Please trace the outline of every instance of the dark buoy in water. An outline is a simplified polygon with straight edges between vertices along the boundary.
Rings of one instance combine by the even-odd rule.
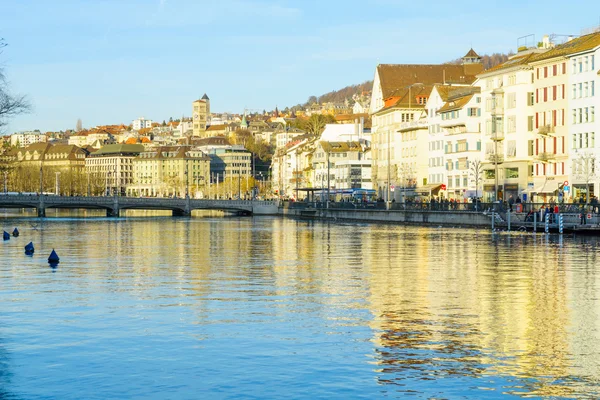
[[[10,239],[10,236],[8,232],[4,231],[3,232],[3,240],[5,241]]]
[[[51,266],[56,266],[59,262],[60,259],[54,249],[53,249],[48,259],[48,263],[49,262]]]
[[[19,232],[17,228],[15,228],[12,233],[13,237],[17,237],[19,236]]]
[[[29,242],[25,247],[25,253],[29,255],[33,254],[34,252],[34,247],[32,242]]]

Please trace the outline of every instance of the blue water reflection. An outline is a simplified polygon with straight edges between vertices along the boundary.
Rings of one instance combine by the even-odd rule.
[[[523,234],[493,234],[477,230],[321,223],[270,218],[164,218],[77,219],[73,218],[47,219],[33,230],[30,220],[9,219],[21,229],[21,238],[4,243],[0,271],[0,398],[28,399],[133,398],[399,398],[411,395],[417,398],[598,397],[599,275],[596,269],[598,252],[596,239]],[[48,267],[47,256],[54,247],[62,258],[56,269]],[[23,245],[32,240],[37,250],[32,257],[23,256]]]

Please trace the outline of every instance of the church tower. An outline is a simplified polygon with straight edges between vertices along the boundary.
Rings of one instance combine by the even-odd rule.
[[[210,100],[205,93],[202,98],[193,102],[192,118],[193,120],[193,136],[200,137],[205,136],[206,129],[210,114]]]

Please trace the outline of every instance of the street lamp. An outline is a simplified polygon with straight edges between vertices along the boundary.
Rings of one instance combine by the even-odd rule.
[[[56,195],[60,195],[60,172],[55,172],[55,191]]]
[[[188,165],[188,161],[186,158],[185,163],[185,171],[186,189],[185,198],[188,199],[189,197],[189,184]]]

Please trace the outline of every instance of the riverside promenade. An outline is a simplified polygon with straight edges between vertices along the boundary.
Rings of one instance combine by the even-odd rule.
[[[0,208],[11,209],[36,208],[38,217],[46,217],[46,209],[97,209],[106,210],[107,217],[119,217],[121,210],[171,210],[174,216],[189,216],[193,210],[219,210],[243,216],[277,215],[294,218],[345,221],[378,222],[427,226],[452,226],[475,227],[508,230],[560,232],[562,219],[562,232],[577,232],[600,235],[600,217],[598,205],[570,204],[553,205],[551,214],[547,212],[549,204],[525,203],[514,205],[511,213],[506,205],[487,203],[397,203],[370,202],[364,203],[340,202],[293,202],[274,200],[225,200],[178,198],[150,198],[110,196],[64,196],[13,194],[0,194]],[[546,225],[546,214],[550,215]]]
[[[317,202],[281,202],[280,213],[286,216],[311,219],[360,221],[439,226],[485,227],[504,230],[541,231],[556,232],[560,231],[560,221],[562,217],[562,231],[567,232],[579,232],[600,235],[600,214],[597,206],[581,204],[567,204],[553,205],[538,203],[523,203],[513,205],[512,211],[505,205],[497,203],[422,203],[387,203]],[[546,214],[548,214],[548,223],[546,228]]]

